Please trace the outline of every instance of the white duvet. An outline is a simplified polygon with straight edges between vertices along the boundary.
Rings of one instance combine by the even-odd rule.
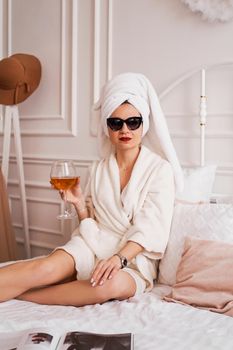
[[[131,332],[135,334],[134,341],[134,350],[151,350],[155,349],[162,350],[205,350],[212,350],[216,349],[227,350],[233,350],[233,318],[211,312],[173,303],[169,303],[161,300],[161,295],[169,290],[167,286],[157,285],[152,291],[141,296],[134,297],[126,301],[114,301],[99,305],[80,307],[39,305],[34,303],[15,300],[8,301],[0,304],[0,333],[9,332],[13,332],[30,328],[36,328],[47,327],[55,329],[62,333],[69,330],[76,330],[92,332],[113,333]],[[0,336],[0,349],[2,350],[1,345],[1,333]]]

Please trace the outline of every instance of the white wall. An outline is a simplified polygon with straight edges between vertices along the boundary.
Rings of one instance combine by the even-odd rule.
[[[3,28],[3,36],[0,41],[0,56],[4,57],[10,53],[22,52],[35,54],[42,63],[42,80],[39,87],[28,100],[19,105],[20,111],[26,187],[29,212],[30,233],[33,255],[44,254],[54,247],[67,241],[75,224],[62,224],[54,218],[60,209],[60,201],[57,192],[50,189],[49,180],[49,173],[52,160],[60,158],[69,158],[75,160],[83,182],[89,165],[97,156],[96,142],[89,132],[90,109],[93,102],[98,96],[100,86],[109,78],[118,73],[126,71],[140,72],[146,74],[159,92],[184,73],[195,68],[233,59],[233,48],[231,44],[233,32],[233,21],[226,23],[211,23],[202,20],[200,16],[191,12],[180,0],[85,0],[2,0],[3,10],[3,17],[0,23]],[[207,72],[208,118],[206,153],[207,162],[219,164],[215,191],[225,193],[233,193],[233,152],[233,101],[231,97],[231,90],[233,83],[233,70],[226,69]],[[199,164],[199,128],[197,115],[199,106],[199,77],[197,76],[182,85],[162,102],[174,143],[181,161],[183,165]],[[9,191],[11,199],[13,221],[22,256],[23,256],[23,244],[22,219],[17,181],[16,163],[12,147],[9,182]]]

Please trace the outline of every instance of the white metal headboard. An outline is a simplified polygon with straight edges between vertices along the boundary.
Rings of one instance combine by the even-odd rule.
[[[206,122],[207,110],[206,87],[206,71],[211,70],[222,67],[230,66],[233,65],[233,61],[228,61],[226,62],[218,63],[195,69],[183,75],[172,83],[159,95],[159,99],[161,100],[169,94],[172,90],[185,81],[197,74],[200,74],[200,106],[199,110],[200,136],[200,165],[203,166],[205,165],[205,138]]]

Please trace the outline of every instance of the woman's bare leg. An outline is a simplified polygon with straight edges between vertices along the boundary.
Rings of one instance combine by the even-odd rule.
[[[136,290],[136,285],[134,280],[127,272],[119,271],[117,275],[112,279],[105,282],[104,285],[93,287],[89,281],[75,281],[54,286],[47,287],[37,290],[27,292],[21,295],[18,299],[23,300],[30,301],[41,304],[71,305],[74,306],[82,306],[91,304],[102,303],[111,299],[119,299],[119,300],[128,298],[134,295]]]
[[[75,271],[73,258],[63,250],[57,250],[48,256],[32,260],[28,260],[8,265],[0,269],[0,302],[14,298],[32,288],[40,287],[56,283],[72,275]]]

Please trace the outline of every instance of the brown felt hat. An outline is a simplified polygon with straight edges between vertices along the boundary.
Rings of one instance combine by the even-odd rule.
[[[41,65],[39,60],[35,56],[27,54],[18,53],[11,56],[0,61],[0,104],[5,105],[14,105],[19,103],[23,101],[29,97],[34,91],[38,86],[40,81],[41,75]]]

